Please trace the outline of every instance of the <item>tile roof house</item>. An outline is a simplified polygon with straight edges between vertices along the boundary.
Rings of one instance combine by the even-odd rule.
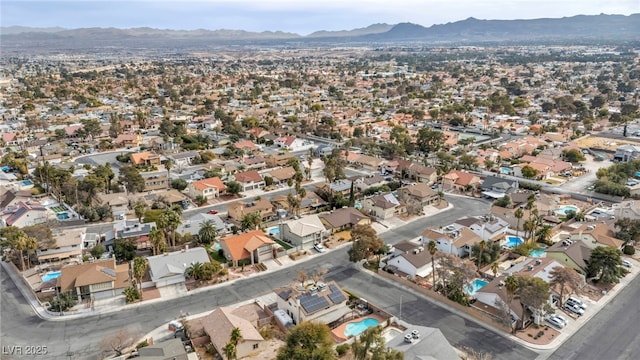
[[[267,221],[275,216],[275,212],[273,204],[269,200],[265,199],[259,199],[261,200],[247,201],[242,201],[242,200],[231,203],[227,206],[227,212],[229,217],[237,222],[241,222],[245,215],[253,213],[260,213],[263,221]]]
[[[234,175],[233,176],[235,180],[242,185],[243,191],[246,191],[255,189],[259,189],[265,186],[265,183],[261,175],[255,170],[251,170],[243,172],[239,172]]]
[[[599,246],[609,246],[617,249],[621,249],[624,243],[623,241],[613,237],[614,233],[608,225],[600,223],[591,224],[587,223],[581,225],[578,229],[571,231],[571,241],[582,241],[584,245],[592,249],[593,249]]]
[[[486,176],[482,183],[480,187],[483,192],[483,195],[488,196],[495,199],[501,198],[507,194],[513,193],[517,191],[519,187],[518,181],[506,179],[500,177],[494,176]]]
[[[426,229],[422,234],[422,242],[426,244],[433,240],[439,250],[447,254],[454,254],[459,257],[471,256],[471,252],[472,246],[482,240],[480,237],[468,228],[459,224],[454,223],[445,227],[441,230]]]
[[[384,177],[380,175],[372,175],[364,177],[359,176],[353,180],[354,188],[359,191],[363,192],[370,187],[374,187],[381,186],[387,183]]]
[[[351,313],[351,309],[345,304],[348,298],[339,286],[333,281],[327,283],[321,282],[314,283],[310,282],[304,286],[298,284],[285,287],[274,290],[276,297],[278,308],[284,310],[293,320],[295,324],[299,324],[305,321],[315,321],[326,324],[333,322],[341,318],[345,315]]]
[[[363,199],[362,203],[362,207],[365,213],[372,217],[379,219],[385,220],[391,218],[397,214],[401,205],[397,198],[391,193],[378,195],[370,198]]]
[[[449,342],[443,334],[438,328],[434,328],[421,326],[412,326],[404,332],[389,340],[385,345],[403,353],[403,360],[456,360],[461,359],[457,351]],[[420,334],[419,339],[415,339],[410,343],[405,342],[405,336],[410,335],[413,330],[418,330]]]
[[[189,266],[195,263],[205,264],[210,262],[209,256],[204,248],[200,247],[196,247],[179,251],[153,256],[147,257],[149,268],[149,273],[152,281],[156,288],[158,288],[174,284],[184,283],[185,279],[185,272]]]
[[[165,341],[153,343],[153,344],[138,349],[138,358],[144,360],[188,360],[189,358],[181,339],[179,338],[173,338]]]
[[[219,177],[212,177],[192,182],[188,186],[189,196],[195,199],[199,196],[202,196],[207,199],[215,198],[220,196],[220,193],[226,191],[226,186]]]
[[[319,209],[327,206],[327,202],[320,197],[316,194],[312,192],[307,192],[307,193],[301,202],[300,207],[297,214],[302,215],[315,212]],[[286,195],[280,195],[272,198],[271,202],[279,209],[289,209],[289,205],[288,200]]]
[[[290,152],[285,152],[287,153],[271,154],[270,154],[265,157],[265,161],[268,167],[285,166],[290,158],[295,158],[294,154]]]
[[[275,169],[269,172],[269,176],[271,176],[274,184],[286,184],[289,180],[294,178],[296,172],[295,171],[293,167],[287,166],[289,167],[278,168],[280,169]]]
[[[591,255],[592,249],[587,246],[581,241],[572,241],[562,240],[564,241],[559,241],[546,249],[547,255],[548,258],[552,258],[567,267],[569,267],[584,275],[587,273],[587,263]]]
[[[468,228],[484,240],[490,240],[495,241],[503,238],[509,228],[509,223],[498,217],[487,215],[488,216],[472,217],[468,217],[456,220],[455,223],[464,226]]]
[[[52,215],[50,210],[39,204],[33,203],[30,204],[25,201],[21,201],[16,204],[9,206],[0,211],[0,226],[13,226],[21,228],[27,226],[35,225],[47,222],[50,213]]]
[[[83,244],[86,236],[86,227],[82,228],[74,229],[65,229],[62,231],[54,231],[53,236],[53,240],[51,246],[43,246],[36,250],[36,255],[39,263],[41,263],[71,259],[81,259],[82,257]]]
[[[431,275],[433,268],[431,261],[432,257],[426,247],[411,242],[405,241],[406,246],[399,244],[394,245],[394,249],[402,249],[385,260],[387,270],[399,271],[407,275],[412,279],[419,277],[426,278]]]
[[[481,183],[480,178],[476,175],[468,173],[463,171],[455,170],[451,170],[448,174],[444,175],[442,179],[442,187],[444,191],[456,190],[461,191],[465,191],[469,187],[479,187]]]
[[[323,214],[319,216],[323,224],[333,233],[349,229],[356,225],[367,225],[371,224],[371,219],[354,208],[350,207],[337,209],[327,214]]]
[[[287,221],[279,225],[280,230],[279,235],[280,239],[291,244],[296,247],[303,249],[310,249],[314,244],[322,242],[326,236],[327,231],[317,214],[312,214],[301,218]]]
[[[402,187],[396,190],[399,200],[405,207],[407,212],[414,213],[422,213],[425,206],[437,203],[440,199],[437,193],[426,183],[417,183],[412,185]]]
[[[266,163],[264,158],[263,157],[259,155],[254,155],[256,156],[251,156],[243,157],[241,161],[241,163],[245,165],[247,169],[261,170],[262,169],[266,167]]]
[[[160,156],[153,152],[147,151],[136,153],[130,154],[130,158],[133,165],[138,166],[156,166],[160,165],[161,161]]]
[[[393,161],[398,163],[394,170],[395,174],[401,177],[406,178],[413,179],[419,182],[430,184],[436,183],[437,179],[437,170],[432,167],[428,167],[421,164],[417,163],[407,160],[397,158]]]
[[[525,320],[524,325],[522,321],[523,306],[518,296],[514,296],[509,305],[508,303],[509,297],[504,285],[504,281],[507,276],[506,273],[498,276],[476,292],[475,297],[480,305],[476,305],[476,307],[481,306],[484,312],[490,314],[499,319],[503,319],[508,316],[512,328],[516,326],[522,328],[530,321],[529,317],[530,313],[524,315]]]
[[[220,243],[225,255],[228,260],[233,261],[234,266],[238,266],[239,261],[244,260],[250,260],[251,264],[262,262],[273,258],[273,245],[276,243],[261,230],[254,230],[249,232],[230,236],[221,240]]]
[[[258,147],[251,141],[250,140],[246,140],[244,141],[240,141],[233,144],[233,145],[236,149],[244,151],[246,153],[251,153],[257,151],[258,151]]]
[[[113,144],[117,146],[118,147],[137,147],[141,145],[142,143],[142,136],[139,134],[120,134],[113,140]]]
[[[378,158],[367,155],[362,154],[358,154],[351,162],[355,165],[361,167],[366,170],[375,171],[380,170],[386,161],[383,159]]]
[[[260,350],[263,345],[265,340],[251,322],[234,313],[234,309],[226,307],[220,307],[215,310],[200,320],[204,328],[204,332],[209,336],[211,343],[220,355],[222,359],[227,359],[224,349],[230,338],[232,332],[234,328],[239,328],[242,336],[236,347],[236,358],[241,359],[249,356],[253,353]]]
[[[116,265],[114,257],[109,259],[82,263],[74,265],[66,266],[61,269],[61,274],[57,279],[57,285],[59,292],[65,292],[70,291],[77,295],[78,301],[93,299],[101,299],[113,297],[121,294],[124,289],[130,285],[128,264]]]

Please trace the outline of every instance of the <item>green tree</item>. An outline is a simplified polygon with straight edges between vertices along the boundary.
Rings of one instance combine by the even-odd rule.
[[[141,295],[137,288],[132,286],[128,286],[130,287],[125,288],[123,292],[124,295],[127,303],[132,303],[140,299]]]
[[[369,225],[356,225],[351,229],[352,246],[348,253],[350,261],[357,262],[361,260],[370,258],[373,255],[379,252],[384,246],[384,242],[377,235],[375,230]]]
[[[331,338],[329,326],[316,322],[304,322],[292,328],[286,338],[284,346],[278,351],[277,360],[334,360],[335,358],[333,347],[333,342]]]
[[[552,286],[559,287],[560,291],[560,302],[563,303],[565,290],[568,290],[569,294],[570,294],[578,288],[582,282],[581,276],[574,270],[570,268],[562,266],[555,266],[550,272],[550,280],[549,284]]]
[[[254,212],[246,214],[245,214],[242,220],[241,221],[241,226],[242,230],[253,229],[259,228],[262,223],[262,217],[260,213],[258,212]]]
[[[538,277],[518,276],[520,301],[523,306],[523,311],[521,319],[525,319],[525,314],[528,307],[533,308],[536,315],[541,315],[544,308],[547,303],[550,296],[549,289],[549,283]]]
[[[104,254],[106,250],[102,244],[97,244],[90,250],[90,254],[96,259],[100,259],[103,254]]]
[[[137,257],[133,259],[132,272],[133,276],[136,280],[136,282],[139,288],[141,295],[143,291],[142,288],[142,279],[146,273],[148,268],[148,263],[147,258]]]
[[[152,248],[153,255],[157,255],[161,252],[165,250],[166,246],[166,241],[164,232],[160,229],[158,227],[154,226],[151,230],[149,234],[149,238]]]
[[[176,230],[181,223],[181,217],[179,212],[174,208],[164,208],[158,217],[156,222],[159,228],[163,229],[165,234],[165,238],[171,240],[171,246],[175,248],[175,242],[176,238],[175,234]]]
[[[166,160],[164,164],[164,168],[166,169],[167,173],[167,179],[168,179],[167,183],[168,185],[167,189],[171,189],[170,188],[169,184],[173,184],[171,182],[171,174],[170,172],[173,167],[173,161],[169,159],[170,160]]]
[[[437,252],[438,251],[436,242],[434,240],[430,240],[427,246],[429,252],[431,256],[432,273],[433,283],[433,287],[435,287],[436,283],[436,277],[435,260],[435,256]]]
[[[102,128],[99,120],[95,119],[89,119],[85,120],[82,120],[81,122],[83,126],[83,132],[88,136],[92,136],[90,137],[94,138],[99,135],[102,134]]]
[[[119,178],[119,182],[124,184],[125,188],[132,193],[140,192],[144,191],[145,187],[145,181],[137,168],[133,166],[128,165],[120,168],[119,172],[120,174]]]
[[[227,193],[234,195],[235,195],[239,194],[242,190],[242,185],[238,182],[234,181],[230,181],[225,184]]]
[[[507,309],[510,309],[513,301],[520,288],[520,283],[515,275],[510,275],[505,278],[504,283],[505,290],[507,295]],[[507,316],[510,320],[510,313],[506,313]],[[512,326],[512,331],[515,332],[516,328]]]
[[[520,207],[518,207],[515,212],[514,215],[515,216],[517,220],[516,231],[516,236],[519,236],[520,222],[524,215],[524,212],[522,208]]]
[[[179,178],[172,180],[171,183],[171,187],[180,191],[184,190],[187,188],[188,184],[186,180]]]
[[[497,199],[493,202],[493,205],[496,206],[500,207],[507,208],[511,205],[511,200],[509,196],[507,195],[506,195],[501,198]]]
[[[144,217],[146,209],[146,205],[144,201],[138,200],[134,205],[134,212],[139,222],[141,222],[143,217]]]
[[[121,262],[128,261],[132,260],[135,256],[137,248],[136,243],[129,239],[116,238],[114,242],[114,255],[117,261]]]
[[[385,342],[386,343],[385,339],[382,335],[382,327],[378,326],[367,328],[359,337],[357,337],[354,341],[351,346],[355,360],[401,360],[404,358],[402,352],[395,350],[386,347]]]
[[[528,179],[531,179],[536,177],[537,175],[538,177],[538,171],[530,166],[529,165],[525,165],[521,170],[522,176]]]
[[[73,307],[77,304],[78,300],[76,294],[70,291],[60,293],[53,298],[50,302],[50,310],[56,312],[62,312],[67,310]]]
[[[189,278],[193,278],[195,280],[199,280],[202,278],[203,270],[203,264],[200,262],[195,262],[185,269],[185,276]]]
[[[592,250],[588,263],[587,271],[588,277],[596,277],[600,282],[608,284],[617,283],[623,275],[623,269],[621,268],[622,262],[620,250],[606,246],[599,246]]]
[[[563,158],[567,161],[575,164],[586,160],[586,159],[582,153],[582,152],[576,149],[570,149],[568,150],[563,150],[562,152]]]
[[[210,220],[205,220],[207,221],[202,222],[200,228],[198,232],[198,242],[201,244],[209,244],[215,241],[218,234],[214,223]]]
[[[488,245],[486,241],[485,240],[481,240],[478,244],[478,249],[477,264],[477,268],[479,272],[483,259],[483,253],[485,249],[486,249]]]

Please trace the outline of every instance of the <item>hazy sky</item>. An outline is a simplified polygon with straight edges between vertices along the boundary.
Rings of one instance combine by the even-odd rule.
[[[124,1],[113,0],[109,1],[87,0],[65,1],[2,0],[0,4],[1,26],[61,27],[70,28],[95,27],[116,27],[120,28],[147,27],[170,29],[233,29],[253,31],[277,30],[298,33],[303,35],[319,30],[343,30],[367,26],[374,23],[389,23],[410,22],[427,26],[461,20],[470,17],[481,19],[526,19],[546,17],[561,17],[582,14],[591,15],[603,13],[627,15],[640,12],[640,0],[387,0],[205,0],[173,1],[160,0]]]

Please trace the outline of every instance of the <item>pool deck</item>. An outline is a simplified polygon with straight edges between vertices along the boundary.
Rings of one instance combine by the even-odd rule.
[[[363,316],[346,322],[340,325],[331,331],[336,342],[341,343],[348,340],[349,337],[344,334],[347,325],[350,323],[362,321],[364,319],[369,318],[373,318],[378,320],[381,325],[385,325],[386,319],[374,314],[368,314],[370,315]]]

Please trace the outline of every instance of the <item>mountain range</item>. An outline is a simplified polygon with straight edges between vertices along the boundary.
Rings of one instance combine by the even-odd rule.
[[[115,28],[90,28],[74,29],[52,28],[4,27],[0,28],[1,47],[6,51],[13,50],[41,48],[54,49],[73,49],[111,47],[132,48],[186,48],[222,45],[236,43],[240,45],[258,44],[265,45],[279,45],[312,43],[338,43],[345,44],[413,42],[430,43],[452,43],[456,44],[498,42],[563,42],[612,40],[633,41],[640,39],[640,14],[624,15],[583,15],[561,18],[547,18],[527,20],[482,20],[473,18],[427,27],[412,23],[386,24],[374,24],[364,28],[340,31],[318,31],[305,36],[293,33],[277,31],[255,32],[240,30],[179,30],[144,28],[119,29]]]

